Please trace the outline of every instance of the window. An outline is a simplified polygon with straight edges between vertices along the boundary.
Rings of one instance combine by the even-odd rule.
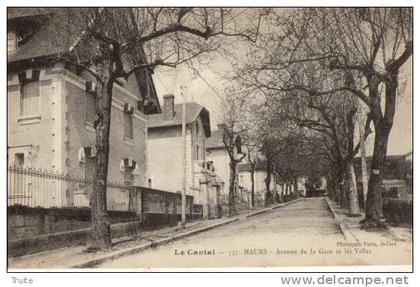
[[[24,166],[27,168],[31,167],[32,151],[32,146],[30,145],[19,145],[21,146],[9,147],[7,148],[8,165],[19,166]]]
[[[85,93],[85,122],[91,124],[93,124],[95,117],[96,112],[95,105],[95,99],[93,95],[88,93]]]
[[[199,160],[200,156],[199,157],[200,153],[200,144],[198,139],[197,138],[196,145],[196,160]]]
[[[124,113],[124,138],[130,139],[133,140],[133,118],[131,113],[125,112]]]
[[[39,104],[40,92],[39,81],[31,80],[24,80],[22,84],[21,85],[21,114],[22,116],[26,116],[30,115],[30,116],[39,114]]]
[[[15,153],[15,159],[14,163],[16,167],[22,167],[24,164],[24,153]]]

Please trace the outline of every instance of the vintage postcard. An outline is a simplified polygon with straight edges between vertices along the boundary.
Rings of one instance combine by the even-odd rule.
[[[345,267],[345,271],[363,271],[371,266],[390,271],[411,271],[413,256],[413,172],[412,119],[413,7],[308,7],[294,8],[272,7],[59,7],[7,7],[7,267],[9,271],[74,270],[157,270],[173,268],[302,267]]]

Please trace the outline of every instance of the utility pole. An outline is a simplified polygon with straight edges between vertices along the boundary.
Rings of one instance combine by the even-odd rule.
[[[362,182],[363,193],[364,203],[365,211],[366,209],[366,205],[365,207],[367,196],[368,187],[367,172],[366,160],[365,139],[365,132],[362,127],[362,122],[361,113],[359,113],[358,120],[359,133],[360,141],[361,164]]]
[[[182,186],[181,207],[181,227],[185,229],[186,221],[186,190],[187,186],[186,179],[186,96],[184,90],[187,86],[181,86],[181,94],[183,98],[182,113]]]

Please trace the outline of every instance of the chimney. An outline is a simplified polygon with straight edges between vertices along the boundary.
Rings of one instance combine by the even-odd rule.
[[[163,111],[164,115],[164,120],[171,120],[173,119],[175,114],[174,105],[174,95],[172,94],[168,94],[163,96],[164,100],[164,107]]]
[[[221,123],[217,125],[219,131],[220,130],[224,130],[224,129],[226,125],[223,123]]]

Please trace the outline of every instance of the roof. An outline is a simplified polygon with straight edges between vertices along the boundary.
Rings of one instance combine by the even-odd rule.
[[[219,129],[218,130],[212,131],[211,137],[207,140],[206,144],[206,148],[209,149],[216,149],[220,148],[224,150],[225,146],[223,142],[223,130]]]
[[[202,106],[195,102],[187,102],[186,105],[186,123],[192,123],[200,116],[202,120],[205,132],[206,137],[211,137],[210,124],[210,119],[208,110]],[[176,104],[174,107],[174,111],[175,113],[173,119],[169,120],[164,120],[164,115],[163,113],[148,115],[148,120],[147,124],[149,129],[165,127],[177,126],[182,125],[182,110],[183,104]]]
[[[42,59],[41,63],[45,59],[58,59],[58,57],[70,52],[71,48],[75,47],[74,45],[82,46],[91,41],[79,37],[83,35],[83,25],[65,22],[61,19],[68,8],[8,8],[8,25],[23,28],[30,28],[33,32],[25,43],[21,45],[14,51],[8,53],[8,64],[12,67],[21,67],[19,64],[23,61],[32,61],[35,59]],[[161,112],[159,102],[153,80],[149,70],[147,74],[150,79],[152,92],[148,95],[142,90],[142,94],[156,105],[152,105],[146,106],[144,112],[146,113]],[[137,81],[140,90],[144,85],[138,77],[136,72]],[[78,59],[83,57],[83,47],[77,54]]]
[[[240,163],[237,168],[238,172],[250,172],[251,170],[251,164],[249,163]],[[256,161],[255,167],[255,171],[260,170],[266,171],[266,160],[260,160],[260,159]]]
[[[223,140],[223,129],[217,129],[219,130],[212,131],[211,137],[207,140],[206,144],[206,148],[207,150],[216,149],[225,149],[225,146]],[[241,139],[240,135],[235,135],[235,142],[238,154],[242,152],[241,145],[242,147]]]
[[[67,52],[71,46],[76,41],[77,37],[76,33],[72,33],[68,30],[60,28],[60,33],[57,33],[54,23],[56,21],[44,21],[39,28],[24,45],[18,47],[16,51],[8,53],[8,63],[25,60],[49,56]],[[41,10],[32,8],[8,8],[8,20],[13,21],[17,21],[22,18],[31,16],[34,20],[38,16],[54,12],[51,7],[51,9],[44,9],[41,14]],[[17,25],[25,25],[25,22],[20,21]],[[54,17],[60,17],[57,13]],[[56,8],[55,11],[59,11]]]

